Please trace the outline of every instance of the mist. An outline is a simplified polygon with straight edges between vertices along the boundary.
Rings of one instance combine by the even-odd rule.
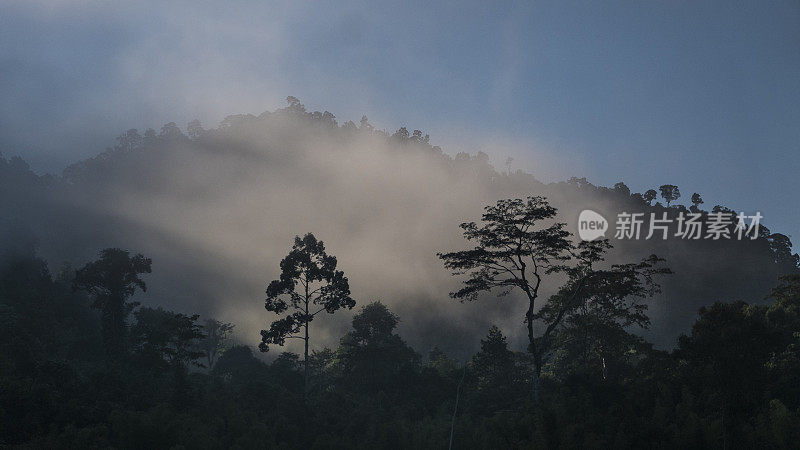
[[[795,0],[768,2],[207,2],[5,0],[0,15],[0,356],[0,448],[294,448],[790,448],[800,440],[800,259],[793,246],[800,222],[797,194],[800,184],[800,4]],[[642,214],[639,237],[620,234],[622,213]],[[590,224],[603,227],[607,241],[583,242]],[[699,220],[701,237],[679,233],[688,218]],[[739,214],[762,221],[742,238]],[[662,237],[656,219],[670,222]]]
[[[44,178],[38,189],[21,194],[29,210],[17,219],[34,234],[41,254],[57,269],[65,262],[76,268],[95,258],[100,248],[119,247],[151,257],[154,262],[146,293],[137,295],[141,301],[235,323],[237,341],[255,348],[260,332],[274,319],[263,307],[265,286],[279,275],[279,261],[289,252],[294,236],[313,232],[339,260],[358,306],[379,299],[401,318],[399,333],[423,355],[435,345],[460,358],[473,353],[486,329],[495,324],[506,332],[514,349],[524,350],[524,301],[515,295],[497,298],[490,294],[463,304],[447,297],[462,281],[445,270],[435,253],[467,248],[458,224],[479,219],[484,207],[504,198],[544,195],[559,209],[559,217],[574,234],[579,211],[593,208],[609,217],[638,205],[627,195],[580,180],[545,184],[521,170],[495,169],[486,154],[450,153],[432,144],[421,131],[414,137],[374,130],[369,123],[339,125],[331,114],[308,113],[298,101],[292,106],[265,114],[230,116],[216,130],[196,130],[190,140],[173,124],[165,125],[158,136],[125,133],[109,151],[68,167],[60,178]],[[677,273],[661,281],[663,293],[650,301],[651,329],[638,331],[661,347],[670,349],[678,335],[689,328],[699,307],[717,300],[745,299],[760,302],[783,269],[772,262],[775,256],[745,244],[669,241],[617,241],[607,263],[634,261],[655,252]],[[312,325],[312,349],[334,346],[348,328],[352,313],[320,316]],[[541,296],[550,296],[563,280],[545,279]],[[771,263],[742,266],[742,260],[767,260]],[[298,351],[289,344],[284,350]]]

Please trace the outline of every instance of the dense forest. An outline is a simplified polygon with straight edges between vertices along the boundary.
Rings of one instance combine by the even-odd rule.
[[[788,237],[762,226],[755,240],[602,240],[580,243],[567,225],[587,206],[609,217],[623,210],[674,215],[690,211],[702,215],[732,210],[718,204],[706,211],[697,192],[685,207],[676,186],[662,185],[662,205],[655,190],[633,194],[622,181],[609,189],[578,178],[548,185],[519,170],[495,170],[485,154],[448,156],[420,130],[389,133],[374,128],[367,119],[340,124],[330,112],[310,112],[293,96],[287,107],[260,115],[231,116],[211,131],[192,121],[183,133],[173,122],[156,131],[127,130],[107,152],[68,167],[60,176],[34,174],[21,158],[0,159],[0,255],[0,445],[18,448],[444,448],[797,448],[800,434],[800,268]]]

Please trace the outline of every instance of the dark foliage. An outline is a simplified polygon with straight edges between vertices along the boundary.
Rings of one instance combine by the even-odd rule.
[[[471,299],[490,288],[532,290],[542,276],[558,275],[556,295],[540,299],[519,321],[537,325],[532,347],[515,352],[497,326],[466,344],[481,348],[463,363],[434,347],[425,359],[407,343],[400,318],[379,301],[362,306],[335,348],[318,348],[302,356],[284,351],[268,361],[250,346],[227,343],[232,325],[209,319],[201,323],[192,311],[174,312],[156,306],[164,293],[155,292],[154,306],[142,307],[134,300],[152,266],[149,258],[110,248],[77,272],[67,265],[53,273],[35,251],[38,236],[65,245],[70,229],[50,217],[75,215],[75,210],[61,211],[51,204],[53,193],[82,183],[93,188],[116,176],[140,177],[137,171],[115,170],[140,156],[150,168],[176,143],[201,148],[274,120],[295,120],[340,140],[359,132],[400,144],[404,151],[430,155],[432,162],[481,183],[491,183],[493,198],[511,197],[520,192],[567,192],[579,205],[612,203],[674,217],[688,209],[674,203],[680,194],[674,185],[661,186],[666,207],[656,202],[658,192],[633,193],[621,182],[611,189],[593,185],[583,178],[545,186],[523,172],[496,173],[485,154],[446,156],[420,130],[401,129],[392,134],[376,130],[366,118],[340,125],[330,112],[310,112],[293,96],[285,109],[258,115],[229,116],[218,129],[207,130],[194,121],[184,135],[173,122],[159,130],[127,131],[108,152],[70,167],[62,177],[37,176],[20,158],[0,159],[0,304],[0,448],[366,448],[443,448],[454,429],[454,448],[797,448],[800,441],[800,277],[789,237],[762,227],[757,240],[734,243],[699,241],[691,248],[653,241],[623,244],[635,262],[612,264],[601,261],[611,250],[604,241],[574,246],[544,197],[504,201],[487,209],[484,224],[466,223],[463,230],[476,248],[444,255],[448,267],[469,277],[454,298]],[[286,316],[264,334],[262,345],[277,346],[309,324],[315,314],[353,308],[349,284],[320,241],[307,234],[281,263],[282,276],[268,286],[266,309]],[[658,350],[638,333],[651,324],[646,302],[657,287],[652,278],[665,272],[653,253],[666,256],[676,273],[670,277],[672,300],[690,296],[706,306],[688,320],[695,323],[670,351]],[[500,265],[519,263],[522,256],[539,271],[532,279],[516,279]],[[786,274],[764,300],[752,299],[779,275]],[[694,194],[690,210],[708,219],[701,196]],[[530,395],[536,382],[543,385],[538,403]],[[463,374],[458,410],[453,423],[455,396]],[[751,300],[727,302],[734,291]],[[173,266],[158,271],[174,276]],[[711,212],[731,211],[718,204]]]
[[[154,308],[136,308],[130,326],[131,355],[122,371],[112,371],[105,363],[102,314],[90,308],[93,299],[71,289],[75,272],[67,269],[54,278],[40,259],[29,253],[0,266],[0,368],[0,440],[6,446],[32,448],[440,448],[447,443],[455,393],[462,366],[434,348],[426,362],[395,333],[399,318],[378,301],[366,305],[353,317],[352,330],[342,337],[339,347],[310,354],[311,385],[305,401],[300,357],[284,352],[270,364],[256,358],[249,346],[234,346],[223,352],[211,371],[198,368],[204,334],[195,317]],[[558,354],[543,367],[544,390],[538,405],[525,393],[530,391],[534,366],[529,354],[513,352],[496,326],[481,341],[481,350],[468,361],[453,442],[458,448],[655,448],[791,448],[799,441],[800,278],[789,275],[772,291],[770,304],[716,303],[702,311],[690,335],[683,336],[672,354],[655,350],[640,338],[626,333],[625,324],[647,321],[645,310],[619,310],[613,296],[598,287],[586,301],[603,305],[570,308],[568,324],[558,335]]]

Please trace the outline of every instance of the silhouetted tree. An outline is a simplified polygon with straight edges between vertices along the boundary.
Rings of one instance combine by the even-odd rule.
[[[543,197],[530,197],[525,201],[520,199],[502,200],[495,205],[486,207],[480,227],[473,222],[461,224],[465,237],[477,245],[474,249],[438,255],[455,275],[468,274],[464,288],[451,294],[456,299],[474,300],[479,293],[500,288],[500,295],[505,295],[513,288],[518,288],[527,296],[528,306],[525,316],[529,343],[528,350],[534,358],[534,397],[538,402],[539,380],[545,359],[551,352],[551,336],[564,319],[579,304],[578,300],[603,288],[606,302],[618,307],[623,300],[642,293],[643,285],[649,286],[653,275],[665,269],[653,269],[653,265],[661,260],[653,256],[638,264],[616,265],[606,271],[593,268],[595,263],[603,260],[603,254],[611,247],[607,240],[583,241],[575,247],[570,240],[571,234],[563,229],[564,223],[556,223],[546,226],[539,224],[555,217],[556,211]],[[545,309],[536,312],[537,300],[543,276],[564,271],[570,279],[556,297],[550,299]],[[536,319],[544,322],[545,329],[537,335],[533,332]],[[571,258],[576,262],[572,266],[565,264]]]
[[[511,168],[514,160],[512,157],[507,157],[505,161],[506,169],[506,174],[510,175],[512,172]]]
[[[413,130],[412,135],[410,139],[413,143],[417,144],[428,145],[430,140],[430,136],[427,134],[423,135],[421,130]]]
[[[366,115],[362,115],[362,117],[360,121],[359,128],[361,130],[368,131],[372,131],[374,127],[370,124]]]
[[[514,354],[508,347],[507,339],[497,326],[492,326],[485,339],[481,340],[480,351],[474,355],[471,361],[470,369],[475,380],[477,395],[477,401],[481,410],[486,413],[509,407],[515,396],[515,369]]]
[[[570,177],[567,181],[567,183],[574,186],[579,189],[583,189],[589,187],[593,187],[593,185],[588,181],[586,177]]]
[[[630,196],[630,190],[627,185],[623,182],[618,182],[613,186],[614,191],[619,193],[625,196]]]
[[[452,376],[455,372],[459,370],[459,363],[455,359],[451,358],[444,352],[435,345],[428,354],[428,366],[436,371],[440,376]]]
[[[141,147],[143,141],[143,137],[139,134],[137,129],[130,129],[117,138],[117,143],[114,150],[117,150],[127,152],[134,150]]]
[[[302,238],[296,237],[291,252],[280,262],[281,272],[280,278],[271,282],[266,291],[265,309],[274,313],[281,314],[291,311],[284,318],[274,321],[268,330],[261,330],[262,341],[258,348],[265,353],[271,344],[283,346],[287,338],[295,338],[304,340],[304,389],[307,388],[308,378],[309,334],[309,325],[316,315],[324,311],[331,314],[342,308],[352,309],[356,302],[350,297],[349,283],[342,271],[336,270],[337,262],[335,257],[326,253],[323,242],[316,239],[313,234],[309,233]]]
[[[135,358],[149,370],[164,371],[172,369],[174,383],[172,401],[175,406],[182,408],[186,406],[189,400],[188,365],[192,364],[203,367],[197,360],[204,354],[196,349],[198,341],[204,337],[201,326],[196,323],[199,315],[188,316],[159,308],[142,307],[135,312],[136,323],[131,327],[131,338]]]
[[[394,331],[400,319],[381,302],[372,302],[364,306],[352,319],[352,330],[341,339],[337,357],[346,376],[350,379],[357,382],[360,389],[367,389],[374,392],[379,390],[397,386],[404,375],[409,375],[409,372],[418,361],[419,357]]]
[[[143,144],[149,145],[153,145],[157,140],[157,135],[155,130],[151,128],[147,128],[144,133],[143,138]]]
[[[335,115],[331,113],[328,111],[324,111],[321,116],[320,121],[324,124],[332,128],[336,128],[338,125]]]
[[[542,280],[545,275],[564,270],[563,262],[570,258],[571,243],[564,223],[541,224],[555,217],[557,211],[542,196],[519,199],[499,200],[496,205],[486,206],[480,227],[474,222],[461,224],[464,237],[477,245],[472,249],[437,255],[443,260],[446,268],[452,269],[454,275],[469,275],[463,288],[450,294],[453,298],[463,300],[475,300],[480,293],[500,288],[500,296],[507,294],[513,288],[518,288],[527,296],[528,304],[525,319],[528,333],[529,349],[535,360],[534,396],[538,397],[538,386],[543,354],[537,346],[537,340],[534,334],[534,316]]]
[[[651,204],[653,200],[657,197],[658,193],[654,190],[652,189],[648,189],[643,195],[643,199],[649,204]]]
[[[699,205],[703,204],[704,202],[700,194],[698,193],[693,193],[691,197],[691,201],[693,205],[694,209],[695,212],[700,210],[699,209]]]
[[[394,138],[401,142],[406,142],[409,138],[409,133],[406,127],[402,127],[396,131],[392,136]]]
[[[293,96],[288,96],[286,99],[288,106],[283,110],[293,115],[302,116],[306,114],[306,110],[305,106],[301,103],[299,99]]]
[[[641,203],[649,203],[647,202],[646,202],[643,196],[643,194],[639,193],[633,193],[632,195],[631,193],[631,198]]]
[[[155,364],[163,363],[164,367],[193,364],[200,365],[196,361],[205,354],[197,349],[197,343],[206,336],[203,332],[202,326],[196,323],[199,315],[189,316],[160,308],[143,307],[134,312],[135,322],[131,328],[131,339],[133,350],[141,356]]]
[[[151,272],[151,259],[147,258],[140,254],[130,256],[128,251],[116,248],[109,248],[102,251],[99,260],[88,263],[76,273],[73,285],[73,289],[89,291],[93,298],[92,307],[100,309],[102,317],[102,329],[104,345],[110,360],[118,360],[125,352],[126,319],[138,303],[128,301],[137,287],[143,291],[147,290],[146,285],[138,275]]]
[[[169,122],[162,127],[160,132],[159,137],[166,140],[174,140],[182,138],[185,138],[185,136],[174,122]]]
[[[353,121],[349,120],[342,124],[341,129],[344,131],[350,132],[354,132],[358,130],[358,128]]]
[[[259,375],[262,375],[266,365],[256,357],[250,347],[242,345],[235,345],[222,354],[214,366],[212,372],[213,375],[241,382],[254,379]]]
[[[200,121],[195,119],[191,121],[187,124],[187,135],[190,139],[195,140],[201,137],[205,132],[202,126]]]
[[[780,266],[783,271],[797,273],[800,267],[800,256],[796,253],[792,254],[792,244],[789,237],[780,233],[772,233],[765,236],[771,251],[774,256],[774,262]]]
[[[678,186],[666,184],[659,187],[662,197],[666,202],[668,208],[672,201],[677,200],[681,196]]]
[[[198,349],[203,353],[206,358],[209,369],[213,368],[216,361],[219,356],[225,349],[226,342],[229,338],[234,328],[234,324],[221,322],[215,319],[209,318],[204,322],[203,329],[205,337],[198,342]]]

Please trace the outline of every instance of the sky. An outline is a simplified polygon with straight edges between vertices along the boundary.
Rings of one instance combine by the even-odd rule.
[[[5,157],[20,155],[37,171],[57,173],[70,163],[99,153],[127,128],[157,128],[172,120],[182,127],[195,117],[211,128],[229,114],[258,113],[283,106],[286,95],[296,96],[312,110],[330,110],[341,120],[357,120],[365,113],[379,129],[422,129],[448,153],[487,151],[498,166],[513,156],[512,167],[529,171],[545,182],[577,176],[605,186],[622,180],[637,192],[668,183],[680,186],[685,203],[694,191],[703,194],[709,208],[717,203],[750,213],[760,210],[771,229],[800,238],[800,210],[798,202],[800,159],[800,2],[609,1],[605,2],[308,2],[162,2],[9,1],[0,6],[0,149]]]

